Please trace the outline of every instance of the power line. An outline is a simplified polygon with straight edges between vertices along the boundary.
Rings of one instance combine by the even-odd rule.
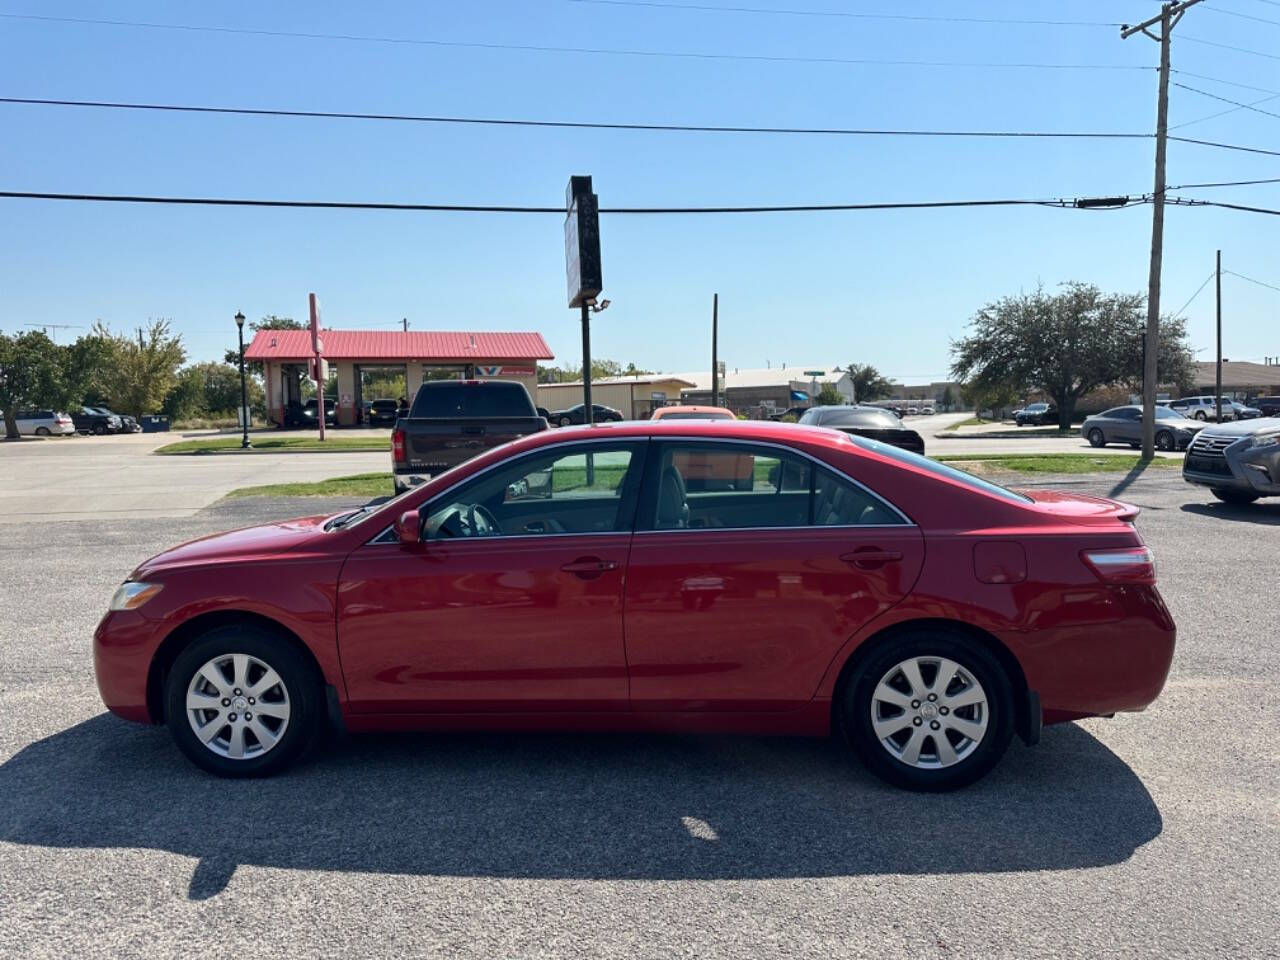
[[[1172,315],[1171,319],[1176,319],[1182,316],[1185,312],[1196,299],[1208,284],[1217,275],[1215,271],[1210,274],[1186,302],[1179,311]]]
[[[1280,183],[1280,178],[1267,178],[1267,179],[1190,183],[1173,186],[1166,188],[1170,190],[1208,188],[1242,186]]]
[[[1126,64],[955,61],[793,56],[558,46],[344,34],[315,33],[153,22],[64,17],[28,14],[0,13],[2,19],[81,24],[299,39],[414,45],[449,48],[504,50],[549,53],[757,62],[800,63],[869,66],[908,66],[973,68],[1075,70],[1154,70],[1154,67]]]
[[[1280,150],[1275,150],[1237,145],[1201,139],[1170,135],[1167,140],[1234,151],[1271,156],[1280,156]]]
[[[1214,207],[1270,215],[1280,216],[1280,209],[1267,208],[1230,203],[1222,201],[1213,201],[1195,198],[1168,198],[1167,202],[1174,205],[1189,206]]]
[[[707,125],[545,120],[392,114],[147,103],[35,98],[0,97],[0,103],[27,105],[254,116],[408,122],[423,123],[581,129],[751,134],[990,138],[1150,139],[1153,135],[1148,133],[1122,132],[935,130],[809,127],[731,126]]]
[[[1191,42],[1264,58],[1280,60],[1280,54],[1276,54],[1245,48],[1223,43],[1185,35],[1181,35],[1181,39]]]
[[[1118,22],[1049,20],[1045,19],[999,18],[873,13],[861,13],[793,8],[781,8],[656,2],[656,0],[569,0],[569,2],[607,6],[647,8],[678,11],[778,15],[823,18],[842,18],[864,20],[957,23],[1105,27],[1109,28],[1123,26]]]
[[[1270,102],[1280,98],[1280,93],[1276,93],[1249,103],[1223,110],[1182,123],[1170,126],[1170,130],[1177,129],[1235,113],[1242,109],[1252,109],[1263,103]]]
[[[1223,271],[1224,274],[1230,275],[1268,289],[1278,292],[1280,292],[1280,286],[1275,286],[1232,271]]]
[[[1272,25],[1280,26],[1280,20],[1271,19],[1218,7],[1209,6],[1205,8],[1208,11],[1215,13]]]
[[[1280,94],[1278,90],[1257,86],[1179,69],[1171,69],[1172,74],[1218,83],[1252,91],[1273,94]]]
[[[1184,84],[1174,81],[1172,85],[1199,95],[1222,102],[1234,105],[1235,109],[1244,109],[1267,116],[1280,119],[1280,114],[1260,109],[1253,105],[1243,103],[1224,97]],[[1280,93],[1265,99],[1269,100],[1280,97]]]

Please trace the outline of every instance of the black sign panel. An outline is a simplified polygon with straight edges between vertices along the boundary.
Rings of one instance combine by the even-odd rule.
[[[571,176],[566,194],[566,209],[565,234],[568,304],[572,308],[581,306],[583,302],[597,296],[603,288],[602,277],[597,196],[592,191],[591,176]]]

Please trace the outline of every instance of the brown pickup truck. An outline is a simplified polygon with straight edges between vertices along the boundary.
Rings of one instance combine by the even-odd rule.
[[[486,450],[525,435],[549,428],[546,419],[538,414],[526,388],[520,382],[497,380],[443,380],[424,383],[419,389],[407,417],[398,418],[392,436],[393,480],[397,493],[468,460]]]

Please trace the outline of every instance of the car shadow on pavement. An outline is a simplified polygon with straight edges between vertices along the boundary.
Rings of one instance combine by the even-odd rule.
[[[1220,502],[1206,503],[1188,503],[1181,506],[1182,511],[1222,520],[1269,525],[1280,525],[1280,500],[1272,501],[1263,500],[1249,505],[1234,505]]]
[[[1162,832],[1161,814],[1133,770],[1077,725],[1048,728],[1035,749],[1016,743],[992,775],[968,790],[939,796],[892,790],[845,760],[830,741],[739,737],[527,735],[376,735],[326,745],[289,773],[267,780],[223,780],[204,774],[182,759],[164,728],[141,728],[104,714],[24,748],[0,767],[0,841],[53,848],[149,848],[199,858],[188,891],[193,900],[221,893],[238,865],[398,874],[528,878],[741,879],[879,874],[923,874],[1078,869],[1118,863]]]

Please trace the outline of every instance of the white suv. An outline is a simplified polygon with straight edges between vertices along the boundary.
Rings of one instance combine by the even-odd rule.
[[[1217,402],[1213,396],[1197,396],[1181,398],[1168,403],[1168,407],[1181,413],[1185,416],[1202,421],[1217,420]],[[1228,398],[1222,397],[1222,421],[1234,420],[1236,416],[1232,401]]]

